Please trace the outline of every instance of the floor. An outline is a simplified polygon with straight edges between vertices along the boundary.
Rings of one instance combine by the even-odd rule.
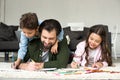
[[[119,57],[116,59],[113,58],[112,61],[113,59],[113,63],[120,63],[120,57]]]

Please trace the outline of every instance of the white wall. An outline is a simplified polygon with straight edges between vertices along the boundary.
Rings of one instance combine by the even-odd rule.
[[[0,22],[5,22],[5,0],[0,0]]]
[[[120,0],[6,0],[5,9],[5,23],[10,24],[19,24],[19,19],[21,15],[22,14],[28,12],[33,12],[37,13],[38,17],[43,20],[49,18],[53,18],[58,19],[61,23],[64,28],[69,22],[83,22],[87,25],[85,26],[90,26],[96,24],[105,24],[109,25],[110,29],[110,31],[113,31],[113,26],[118,25],[116,26],[120,26]]]
[[[0,20],[3,20],[6,24],[10,24],[17,25],[19,24],[19,19],[22,14],[28,12],[33,12],[37,13],[39,19],[43,20],[48,18],[52,18],[56,19],[60,21],[63,27],[64,27],[68,24],[66,23],[75,22],[84,22],[86,26],[90,26],[96,24],[107,24],[109,26],[109,30],[113,33],[115,32],[114,26],[120,26],[120,0],[0,0],[2,2],[0,6],[2,6],[0,10],[0,14],[2,15],[0,18],[3,18]],[[120,52],[119,47],[120,42],[118,40],[117,46],[117,52]],[[119,33],[120,33],[120,30],[119,28]],[[5,11],[5,12],[2,11],[6,10]],[[4,4],[5,1],[5,6]],[[120,38],[117,39],[119,40]]]

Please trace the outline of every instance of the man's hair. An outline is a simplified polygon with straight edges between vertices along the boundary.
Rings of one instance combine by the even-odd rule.
[[[20,21],[20,27],[21,29],[26,28],[31,30],[36,29],[37,29],[38,25],[39,27],[38,19],[36,13],[34,13],[28,12],[30,13],[26,13],[21,16]]]
[[[57,20],[53,19],[46,19],[48,20],[44,20],[40,25],[39,30],[40,34],[44,28],[46,30],[49,32],[51,32],[54,28],[56,31],[56,35],[58,35],[61,31],[61,25]]]

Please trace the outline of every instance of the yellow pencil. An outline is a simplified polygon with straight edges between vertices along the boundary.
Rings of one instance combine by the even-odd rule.
[[[35,63],[36,62],[32,59],[31,58],[31,62]]]

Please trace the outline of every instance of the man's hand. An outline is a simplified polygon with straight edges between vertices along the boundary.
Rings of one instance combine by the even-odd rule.
[[[21,63],[19,67],[21,69],[32,71],[35,71],[43,68],[44,67],[44,63],[39,63],[33,62],[29,62],[27,63]]]

